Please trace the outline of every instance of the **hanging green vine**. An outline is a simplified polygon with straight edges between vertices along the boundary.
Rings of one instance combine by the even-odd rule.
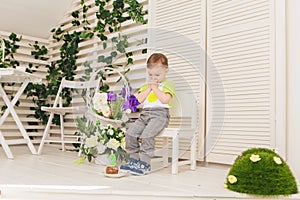
[[[17,43],[18,42],[22,40],[22,37],[15,34],[16,33],[11,33],[8,38],[9,39],[3,39],[5,46],[4,52],[3,53],[1,49],[0,52],[0,57],[1,61],[0,64],[0,68],[6,68],[10,67],[15,68],[18,66],[19,66],[19,62],[15,59],[14,55],[20,47]],[[7,106],[3,105],[2,107],[1,105],[1,112],[2,112],[7,109]],[[14,83],[2,83],[1,82],[2,86],[7,85],[14,85]],[[12,94],[10,95],[9,93],[9,98],[13,99],[14,95]],[[15,105],[18,106],[20,102],[18,100]],[[4,60],[2,60],[2,57],[4,53]]]
[[[0,57],[1,61],[0,64],[0,68],[7,68],[9,67],[16,68],[16,66],[19,66],[19,62],[14,58],[14,54],[16,53],[19,48],[19,45],[15,44],[20,41],[21,41],[22,37],[15,34],[16,33],[11,33],[8,38],[9,39],[3,39],[3,40],[5,44],[5,52],[3,52],[0,50]],[[4,60],[2,60],[2,57],[3,53],[4,53]]]

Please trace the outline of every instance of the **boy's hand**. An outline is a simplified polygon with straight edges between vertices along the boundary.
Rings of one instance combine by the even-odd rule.
[[[158,84],[157,81],[149,81],[148,84],[148,86],[151,90],[154,89],[158,88]]]

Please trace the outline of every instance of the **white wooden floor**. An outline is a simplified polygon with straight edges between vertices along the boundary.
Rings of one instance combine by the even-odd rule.
[[[143,176],[136,176],[130,175],[120,178],[108,178],[103,175],[104,166],[86,162],[80,165],[72,163],[77,157],[76,152],[63,152],[53,147],[45,146],[43,155],[31,155],[26,146],[10,146],[15,157],[14,160],[7,159],[2,149],[0,149],[0,185],[1,195],[0,199],[27,200],[32,200],[41,199],[46,200],[51,199],[60,200],[66,200],[70,199],[75,200],[103,199],[107,200],[118,199],[127,200],[136,199],[165,199],[183,199],[223,199],[255,199],[254,197],[250,197],[229,191],[223,187],[229,166],[205,165],[198,164],[196,171],[190,171],[188,167],[181,167],[178,175],[171,175],[171,171],[170,167],[155,171],[149,175]],[[300,199],[300,195],[294,195],[288,198],[295,199]]]

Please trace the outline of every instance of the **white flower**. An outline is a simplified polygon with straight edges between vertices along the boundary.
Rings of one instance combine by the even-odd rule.
[[[275,163],[279,165],[282,164],[282,160],[278,157],[274,156],[273,159]]]
[[[108,105],[103,105],[101,110],[103,115],[103,116],[108,117],[110,117],[111,113],[110,108]]]
[[[261,160],[260,156],[255,154],[252,154],[250,158],[251,161],[253,162],[257,162]]]
[[[107,94],[105,93],[99,93],[99,92],[95,94],[93,98],[93,101],[94,109],[98,110],[96,111],[102,110],[103,105],[107,105]]]
[[[97,136],[91,136],[90,138],[86,138],[85,145],[89,148],[90,148],[94,147],[98,145]]]
[[[130,114],[132,112],[131,109],[126,109],[125,112],[126,114]]]
[[[125,139],[124,137],[121,141],[121,145],[120,145],[122,149],[124,149],[125,151],[126,145]]]
[[[108,134],[112,136],[114,133],[115,132],[111,129],[109,129],[108,132]]]
[[[126,132],[126,128],[124,127],[122,127],[121,130],[122,132]]]
[[[229,175],[227,178],[229,183],[233,184],[233,183],[237,182],[237,178],[233,175]]]
[[[113,138],[114,139],[110,139],[106,144],[108,148],[111,148],[117,151],[118,147],[120,146],[120,142]]]

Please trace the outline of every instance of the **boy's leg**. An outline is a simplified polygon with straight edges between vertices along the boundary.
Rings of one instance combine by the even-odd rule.
[[[139,160],[139,157],[140,145],[137,137],[134,137],[130,135],[126,135],[125,139],[126,145],[126,149],[127,153],[131,156],[129,157],[137,160]]]
[[[148,138],[143,138],[141,143],[141,147],[140,160],[150,164],[151,158],[152,157],[153,157],[155,149],[155,137],[150,137]]]
[[[164,128],[168,126],[169,120],[169,112],[166,110],[158,110],[157,112],[153,111],[152,116],[150,121],[144,129],[142,133],[140,139],[141,137],[142,141],[140,149],[140,159],[145,162],[150,163],[151,156],[152,157],[153,157],[155,149],[155,136],[157,136]]]
[[[141,117],[134,122],[129,128],[126,132],[125,134],[126,150],[127,152],[130,156],[130,158],[135,158],[133,159],[139,160],[139,153],[140,149],[139,138],[143,131],[146,125],[145,126],[145,121],[143,116],[141,114]]]
[[[156,136],[168,125],[169,119],[168,115],[168,111],[164,110],[158,110],[156,111],[152,111],[155,113],[151,114],[150,112],[151,119],[147,125],[146,126],[140,138],[142,140],[140,148],[140,160],[138,168],[135,168],[131,169],[131,173],[142,175],[149,174],[151,171],[151,167],[150,162],[151,158],[154,154],[155,148],[155,136]]]

